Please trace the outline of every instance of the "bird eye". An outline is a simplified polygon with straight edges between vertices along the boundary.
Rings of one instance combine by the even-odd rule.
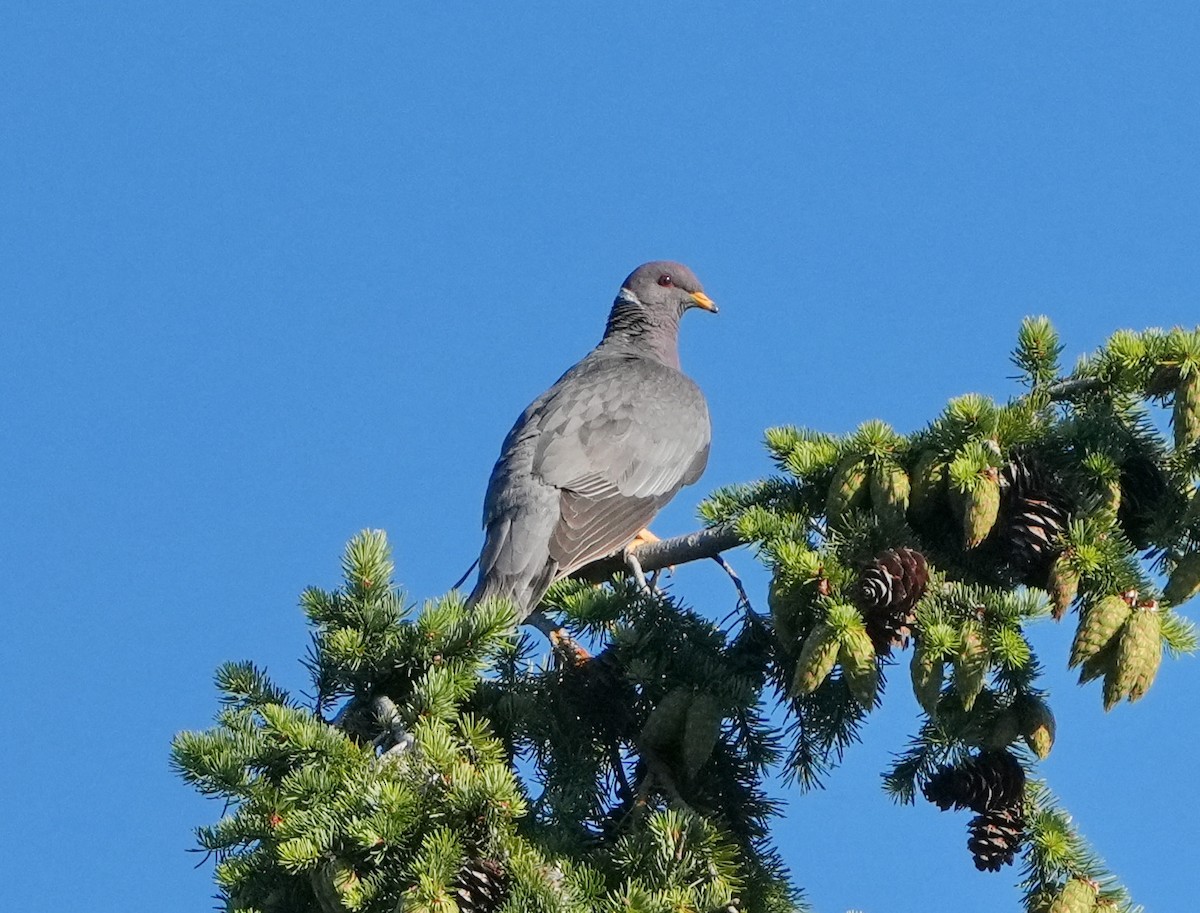
[[[658,277],[657,284],[664,287],[673,287],[673,279],[671,275],[667,274],[663,274]]]

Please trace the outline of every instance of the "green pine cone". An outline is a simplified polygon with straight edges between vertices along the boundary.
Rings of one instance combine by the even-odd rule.
[[[315,894],[323,913],[345,913],[359,909],[362,899],[362,885],[358,875],[352,867],[340,859],[332,859],[310,872],[310,879]]]
[[[1067,882],[1058,896],[1049,907],[1048,913],[1090,913],[1094,910],[1097,899],[1097,887],[1093,882],[1076,878],[1072,878]]]
[[[1117,642],[1115,636],[1100,652],[1082,662],[1080,666],[1079,684],[1082,685],[1103,676],[1108,676],[1115,666],[1115,661]]]
[[[1190,447],[1200,440],[1200,372],[1194,370],[1182,380],[1176,390],[1173,413],[1174,436],[1176,449],[1180,450]]]
[[[981,625],[974,621],[967,621],[960,632],[960,648],[954,659],[954,686],[965,710],[970,710],[982,689],[988,665],[988,650],[985,634]]]
[[[1126,691],[1121,690],[1115,663],[1115,650],[1112,659],[1105,667],[1102,693],[1104,710],[1108,712],[1120,702],[1127,695]]]
[[[723,717],[722,707],[714,695],[706,692],[695,695],[687,711],[683,742],[683,760],[684,770],[688,779],[693,779],[712,754],[720,734]]]
[[[826,503],[826,516],[829,523],[835,527],[843,524],[849,511],[862,506],[866,500],[868,492],[866,463],[861,456],[851,454],[844,458],[838,465],[834,473]]]
[[[978,546],[987,538],[995,524],[999,513],[1001,497],[998,480],[984,475],[970,492],[959,494],[957,499],[961,515],[964,535],[964,544],[967,549],[972,549]]]
[[[1051,709],[1044,700],[1037,696],[1027,695],[1017,703],[1017,711],[1022,735],[1027,745],[1043,761],[1051,753],[1056,733],[1056,721]]]
[[[1200,593],[1200,552],[1193,552],[1184,556],[1178,563],[1169,578],[1164,593],[1167,601],[1176,606],[1188,601]]]
[[[931,717],[935,715],[940,696],[944,677],[945,663],[940,651],[936,653],[928,647],[923,639],[918,638],[911,660],[910,669],[914,694],[920,705]]]
[[[1053,616],[1056,621],[1061,619],[1077,596],[1080,580],[1080,576],[1068,561],[1065,555],[1060,555],[1051,566],[1049,577],[1048,586],[1053,602]]]
[[[1132,702],[1140,699],[1151,686],[1157,674],[1162,659],[1161,625],[1161,615],[1156,605],[1140,607],[1133,612],[1121,632],[1116,655],[1114,688]]]
[[[944,502],[947,492],[947,468],[939,453],[931,449],[922,453],[913,470],[910,489],[909,508],[913,516],[919,519],[928,517],[934,514]]]
[[[688,711],[693,699],[693,690],[680,686],[669,692],[650,713],[640,735],[639,742],[642,747],[658,751],[667,750],[678,744],[682,737]]]
[[[816,625],[806,639],[797,662],[791,693],[809,694],[816,690],[829,675],[837,661],[839,649],[839,641],[836,630],[827,623],[823,622]]]
[[[844,630],[840,639],[839,657],[847,683],[854,697],[869,711],[873,708],[879,677],[879,670],[873,643],[862,624]]]
[[[1072,646],[1068,667],[1072,668],[1095,656],[1111,641],[1127,620],[1131,611],[1130,605],[1123,596],[1111,595],[1088,607],[1080,619]]]
[[[795,625],[796,608],[795,603],[795,595],[791,587],[784,583],[777,574],[771,580],[768,592],[768,605],[771,615],[774,629],[778,642],[786,647],[790,653],[794,650],[798,637]]]
[[[876,514],[883,521],[898,524],[904,524],[910,498],[911,485],[908,474],[901,468],[894,464],[887,465],[876,463],[870,474],[870,493],[872,506]]]
[[[1103,494],[1102,508],[1107,511],[1113,514],[1117,514],[1121,507],[1122,497],[1122,489],[1119,479],[1114,479],[1106,484]]]

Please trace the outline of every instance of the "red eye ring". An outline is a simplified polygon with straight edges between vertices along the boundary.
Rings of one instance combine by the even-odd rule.
[[[669,274],[663,274],[658,277],[657,284],[664,287],[673,287],[673,277]]]

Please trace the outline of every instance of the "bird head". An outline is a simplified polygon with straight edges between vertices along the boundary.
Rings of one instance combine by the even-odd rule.
[[[638,305],[648,313],[673,314],[676,318],[692,307],[696,307],[715,313],[718,309],[715,303],[705,294],[699,281],[688,267],[680,263],[669,261],[653,261],[640,266],[629,275],[622,285],[618,300],[625,299],[628,303]]]

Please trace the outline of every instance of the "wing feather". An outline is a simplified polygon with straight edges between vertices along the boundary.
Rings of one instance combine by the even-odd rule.
[[[553,389],[535,419],[538,439],[533,461],[533,473],[560,491],[558,521],[551,536],[550,553],[562,576],[593,560],[609,555],[626,545],[681,488],[698,478],[707,460],[710,438],[709,418],[704,398],[694,383],[673,368],[643,358],[609,358],[583,364]]]

